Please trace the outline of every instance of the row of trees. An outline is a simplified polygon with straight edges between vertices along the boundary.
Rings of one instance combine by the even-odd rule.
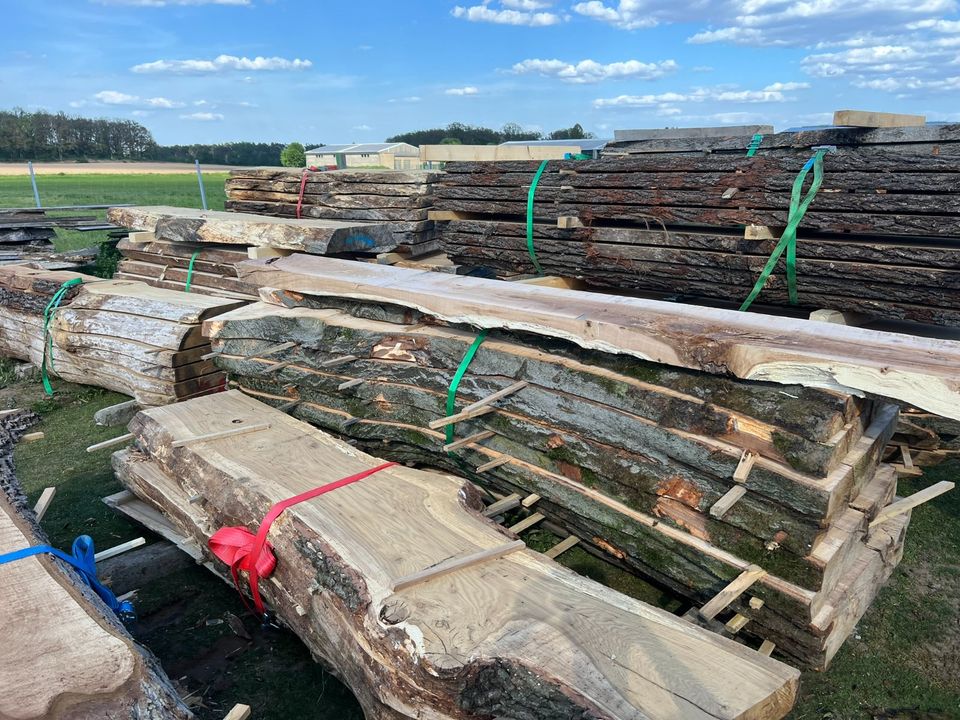
[[[499,130],[459,123],[453,123],[443,128],[438,128],[408,132],[387,138],[386,142],[406,142],[413,145],[437,144],[492,145],[510,141],[587,139],[595,137],[592,133],[586,132],[579,123],[569,128],[558,129],[548,134],[525,130],[516,123],[508,123]]]

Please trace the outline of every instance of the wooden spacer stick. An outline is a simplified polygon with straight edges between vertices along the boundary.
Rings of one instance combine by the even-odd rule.
[[[293,364],[294,362],[295,361],[291,360],[276,363],[263,371],[267,374],[275,373],[282,369],[287,367]]]
[[[709,513],[712,517],[721,518],[745,495],[747,491],[745,487],[741,485],[735,485],[715,503],[709,508]]]
[[[45,437],[44,432],[40,431],[29,433],[22,435],[20,442],[29,443],[36,442],[43,439]]]
[[[271,428],[271,423],[258,423],[256,424],[239,426],[188,438],[171,441],[171,447],[177,448],[198,442],[202,442],[220,439],[259,431]]]
[[[34,507],[34,511],[36,516],[36,521],[40,522],[43,518],[53,500],[56,493],[56,487],[46,487],[42,492],[37,502]]]
[[[517,534],[532,527],[545,519],[545,516],[539,513],[533,513],[507,529]]]
[[[343,382],[338,385],[337,389],[342,391],[359,385],[367,381],[363,378],[356,378]]]
[[[245,704],[236,704],[224,718],[224,720],[249,720],[252,713],[250,706]]]
[[[335,358],[319,363],[318,367],[326,368],[335,367],[339,365],[348,363],[360,359],[354,355],[347,355],[337,358]]]
[[[435,578],[484,562],[502,557],[526,547],[522,540],[517,540],[510,543],[445,560],[431,567],[409,575],[394,580],[391,585],[391,591],[397,592],[428,581]]]
[[[140,537],[135,539],[107,549],[95,554],[94,557],[95,562],[99,562],[123,553],[146,544],[145,538]]]
[[[533,506],[537,502],[541,499],[539,495],[534,493],[529,495],[523,499],[521,503],[524,508],[529,508]]]
[[[513,493],[493,503],[484,510],[483,514],[488,517],[492,517],[515,508],[519,506],[521,501],[521,497],[518,493]]]
[[[911,452],[909,448],[906,444],[901,444],[899,447],[900,449],[904,467],[907,468],[914,468],[914,463],[912,457]]]
[[[734,634],[738,633],[744,626],[749,623],[750,618],[738,613],[725,624],[727,630]]]
[[[699,612],[704,619],[711,620],[719,613],[727,607],[758,580],[768,574],[764,569],[756,565],[751,565],[701,608]]]
[[[554,559],[571,548],[579,542],[579,538],[575,535],[571,535],[566,538],[542,554],[551,559]]]
[[[745,483],[758,457],[756,453],[744,450],[742,454],[738,465],[733,474],[733,481],[740,483]]]
[[[481,473],[500,466],[509,462],[512,458],[506,455],[499,457],[482,464],[476,468],[476,472]]]
[[[955,483],[948,481],[941,481],[906,498],[901,499],[883,508],[870,523],[869,527],[871,528],[924,503],[955,488]]]
[[[758,650],[760,654],[768,657],[771,656],[776,646],[772,641],[768,640],[764,640]]]
[[[242,360],[249,360],[257,358],[262,358],[293,347],[297,346],[297,342],[288,341],[271,346],[265,349],[242,357]]]
[[[486,430],[450,443],[444,445],[442,449],[446,452],[458,449],[467,445],[473,444],[489,438],[496,434],[494,431]]]
[[[473,418],[491,411],[493,409],[488,407],[491,403],[508,396],[520,390],[529,385],[529,381],[519,381],[495,393],[466,407],[460,412],[456,414],[430,422],[427,426],[431,429],[437,429],[450,424]]]
[[[88,453],[97,451],[109,447],[127,442],[134,438],[133,433],[126,433],[126,434],[89,446],[85,449]]]

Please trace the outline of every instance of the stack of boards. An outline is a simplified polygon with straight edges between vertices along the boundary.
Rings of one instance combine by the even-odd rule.
[[[663,295],[700,304],[741,303],[749,293],[787,224],[792,185],[816,146],[836,145],[823,159],[823,183],[799,226],[797,252],[799,308],[862,313],[874,318],[957,326],[960,322],[960,125],[870,130],[848,128],[766,135],[754,157],[745,157],[744,138],[657,139],[613,144],[605,152],[625,153],[595,161],[550,161],[535,188],[533,252],[544,273],[579,278],[594,286]],[[504,274],[537,272],[526,237],[527,194],[540,164],[534,162],[447,163],[445,177],[436,190],[436,218],[450,218],[438,225],[443,250],[458,264],[491,268]],[[789,307],[784,256],[757,300],[769,306]]]
[[[259,585],[267,605],[352,689],[369,719],[431,718],[439,719],[503,717],[548,720],[559,718],[690,720],[783,717],[793,705],[799,672],[769,657],[595,583],[551,561],[484,517],[477,489],[451,475],[394,465],[312,500],[288,508],[270,530],[269,541],[277,558],[276,571]],[[139,413],[130,424],[137,448],[114,454],[114,469],[125,486],[203,548],[216,528],[238,525],[255,528],[271,504],[325,484],[381,467],[384,461],[233,390]],[[210,565],[228,579],[231,570],[216,560]]]
[[[115,277],[141,281],[157,287],[234,299],[251,299],[256,297],[257,289],[237,279],[235,264],[248,258],[287,254],[293,251],[321,254],[379,253],[394,250],[396,243],[391,227],[385,223],[308,219],[299,220],[229,212],[207,211],[161,206],[112,207],[107,215],[116,224],[136,231],[117,245],[122,257]]]
[[[207,318],[239,306],[239,302],[163,290],[139,282],[107,280],[71,272],[42,270],[16,265],[0,267],[0,354],[43,366],[45,351],[50,378],[103,387],[134,397],[141,405],[160,405],[223,388],[224,376],[204,355],[211,349],[201,333],[201,323]],[[78,279],[83,281],[66,291],[45,329],[44,311],[64,283]]]
[[[299,203],[301,217],[389,222],[396,240],[398,252],[414,259],[437,251],[439,247],[433,222],[428,219],[428,213],[433,204],[433,189],[443,173],[420,171],[401,171],[343,170],[323,172],[293,170],[282,168],[246,168],[232,171],[226,182],[227,208],[237,211],[289,217],[297,217]]]
[[[0,264],[46,259],[55,250],[52,241],[56,237],[55,228],[59,227],[85,230],[109,228],[92,215],[49,217],[43,209],[0,209]]]
[[[186,720],[193,717],[154,657],[134,640],[110,611],[64,562],[42,554],[0,565],[0,601],[5,609],[0,615],[0,633],[7,640],[0,645],[0,673],[5,687],[0,696],[0,717],[22,720],[134,717],[146,720]],[[27,423],[18,423],[15,415],[7,414],[0,422],[0,465],[4,470],[0,478],[0,555],[47,542],[14,475],[8,471],[14,443],[20,438]]]
[[[758,357],[764,344],[775,345],[760,328],[725,328],[718,340],[684,338],[682,323],[655,317],[678,306],[297,255],[266,263],[241,264],[241,276],[261,286],[265,302],[239,309],[205,323],[217,361],[241,390],[393,459],[443,468],[501,492],[539,495],[538,511],[588,543],[700,605],[748,570],[750,594],[734,598],[725,612],[804,666],[825,667],[900,559],[909,514],[873,522],[896,493],[896,474],[878,460],[897,423],[896,404],[858,399],[847,392],[752,382],[674,367],[684,364],[717,373],[722,359],[701,351],[710,346],[723,353],[731,336],[755,338],[757,345],[731,348],[728,357]],[[455,408],[448,406],[448,387],[477,335],[467,324],[490,328],[458,384]],[[644,317],[658,329],[645,347],[658,353],[659,364],[636,358]],[[830,358],[822,348],[824,366],[850,367],[850,377],[868,378],[867,360]],[[888,367],[868,389],[898,393],[900,368]],[[805,370],[794,355],[791,366],[801,383],[817,375],[814,358]],[[780,367],[783,356],[768,350],[770,367]],[[763,317],[707,310],[753,322]],[[671,341],[691,355],[672,358]],[[792,328],[783,329],[789,345],[797,341]],[[789,373],[772,379],[792,383]],[[867,332],[838,326],[841,333]]]

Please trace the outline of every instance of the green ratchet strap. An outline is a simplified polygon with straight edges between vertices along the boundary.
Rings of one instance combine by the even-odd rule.
[[[487,335],[488,330],[484,329],[478,335],[466,352],[451,382],[448,392],[446,407],[446,412],[448,417],[454,414],[455,407],[456,393],[461,380],[477,351]],[[445,426],[446,444],[453,442],[455,422]]]
[[[533,213],[535,193],[540,179],[549,161],[550,160],[543,160],[533,179],[528,192],[526,224],[527,242],[528,251],[532,262],[537,274],[542,276],[544,273],[539,263],[534,249],[533,232],[533,226],[534,220]]]
[[[814,156],[809,159],[795,179],[792,189],[788,223],[778,243],[764,267],[751,292],[739,309],[743,311],[747,310],[761,292],[784,250],[786,250],[786,269],[790,304],[796,305],[798,301],[796,274],[796,235],[799,224],[821,185],[823,177],[823,157],[829,148],[817,149]],[[814,171],[814,178],[810,187],[801,202],[800,195],[805,178],[812,167]]]
[[[55,371],[53,360],[53,338],[50,332],[50,324],[56,311],[63,299],[71,288],[83,283],[83,278],[74,278],[63,283],[50,299],[43,312],[44,324],[43,352],[41,370],[42,382],[47,395],[52,396],[54,392],[48,376],[48,363],[50,371]]]
[[[194,265],[197,258],[201,251],[197,249],[192,255],[189,263],[185,285],[185,292],[189,293],[191,287],[194,270]]]
[[[763,139],[763,135],[757,132],[753,137],[749,145],[748,145],[746,157],[754,157],[761,144]]]

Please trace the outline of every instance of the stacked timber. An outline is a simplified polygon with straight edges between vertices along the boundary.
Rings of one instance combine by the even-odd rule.
[[[0,717],[21,720],[78,720],[82,718],[135,717],[144,720],[187,720],[192,716],[154,657],[128,634],[113,613],[67,564],[50,556],[40,555],[0,564],[0,601],[5,609],[0,615],[0,631],[5,640],[0,646],[0,675],[5,689],[0,695]],[[0,555],[48,542],[10,468],[11,449],[28,424],[7,413],[0,424]]]
[[[167,515],[177,528],[205,548],[215,529],[237,525],[255,530],[266,508],[279,501],[355,474],[373,472],[363,479],[285,510],[266,536],[278,563],[272,575],[258,584],[265,602],[356,695],[368,720],[430,717],[463,720],[503,717],[549,720],[562,717],[618,719],[781,718],[793,705],[798,673],[788,666],[602,586],[554,563],[484,517],[477,488],[448,474],[384,465],[382,461],[236,391],[141,412],[130,424],[136,448],[114,454],[114,467],[123,484],[146,503]],[[212,566],[229,579],[229,567],[214,560]]]
[[[752,289],[788,221],[792,185],[811,152],[808,146],[800,156],[762,152],[751,159],[740,154],[640,153],[594,161],[558,161],[547,164],[534,193],[532,241],[528,242],[526,220],[528,195],[538,163],[450,163],[436,191],[440,235],[443,249],[456,264],[491,268],[502,274],[538,272],[580,278],[594,287],[669,295],[696,303],[742,302]],[[862,313],[874,318],[948,325],[960,325],[960,219],[960,154],[888,152],[885,145],[849,145],[844,152],[830,153],[823,158],[823,183],[800,223],[797,253],[798,308]],[[790,307],[783,255],[758,299],[769,306]]]
[[[227,208],[237,211],[288,217],[306,217],[345,220],[389,221],[400,253],[416,258],[439,250],[433,222],[428,219],[428,213],[433,204],[434,186],[443,173],[420,171],[376,171],[343,170],[324,172],[303,171],[280,168],[245,168],[232,171],[226,182]]]
[[[908,513],[870,524],[895,495],[896,474],[878,461],[897,424],[895,404],[860,399],[845,391],[743,381],[722,374],[736,355],[761,364],[760,348],[771,340],[756,328],[746,333],[705,318],[703,326],[716,328],[717,340],[683,338],[694,322],[659,319],[654,311],[675,312],[673,305],[297,256],[266,264],[244,263],[240,273],[264,286],[264,303],[229,312],[204,324],[219,364],[242,390],[395,460],[442,467],[502,493],[538,494],[538,512],[633,569],[700,604],[751,567],[763,568],[749,596],[738,597],[727,610],[749,620],[747,632],[776,644],[784,654],[809,667],[825,667],[901,558]],[[766,356],[781,382],[822,384],[813,354],[808,367],[773,352]],[[846,364],[825,356],[822,369],[847,367],[846,378],[869,378],[868,361],[848,356]],[[489,329],[456,386],[454,378],[478,335],[464,323]],[[637,353],[644,319],[660,331]],[[753,336],[756,347],[723,348],[728,339]],[[886,367],[889,388],[897,391],[899,368]],[[762,317],[725,313],[749,322]],[[586,328],[577,335],[573,321]]]
[[[20,261],[23,257],[36,253],[53,252],[52,240],[56,237],[54,226],[48,220],[42,211],[12,210],[0,209],[0,259],[3,263]]]
[[[279,218],[232,212],[206,211],[163,206],[112,207],[107,214],[113,223],[137,231],[117,245],[122,257],[116,277],[144,282],[153,286],[233,299],[256,298],[256,289],[238,281],[235,264],[248,258],[284,254],[295,251],[319,254],[379,253],[394,250],[396,243],[390,224],[380,222]]]
[[[54,378],[105,388],[130,395],[143,405],[158,405],[223,388],[224,376],[205,356],[209,351],[209,343],[201,334],[201,323],[207,318],[240,305],[236,302],[154,288],[139,282],[101,279],[72,272],[38,270],[24,266],[0,266],[0,354],[33,363]],[[64,283],[77,283],[62,291]],[[59,303],[53,299],[61,292]]]

